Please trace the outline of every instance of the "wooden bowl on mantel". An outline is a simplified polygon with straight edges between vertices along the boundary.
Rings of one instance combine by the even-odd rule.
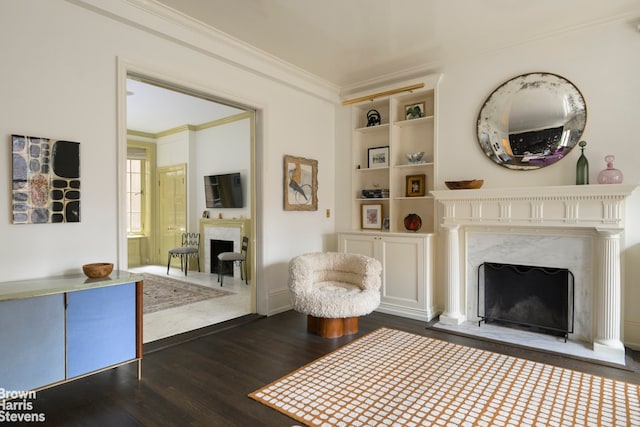
[[[84,274],[90,278],[103,278],[109,276],[113,269],[114,265],[113,263],[89,263],[91,264],[86,264],[82,266]]]
[[[484,180],[467,180],[463,181],[445,181],[445,185],[452,190],[467,189],[478,189],[482,187]]]

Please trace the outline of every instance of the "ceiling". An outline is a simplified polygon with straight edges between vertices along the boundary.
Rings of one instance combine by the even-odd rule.
[[[457,57],[484,52],[614,19],[629,19],[629,25],[638,25],[640,18],[640,0],[363,0],[156,0],[163,4],[338,86],[343,88],[356,86],[365,82],[413,69],[427,71]]]
[[[241,113],[245,111],[198,97],[192,96],[133,79],[127,79],[127,129],[135,131],[156,134],[171,129],[186,125],[200,125]]]
[[[373,81],[388,79],[411,72],[423,74],[432,71],[448,61],[468,55],[475,55],[532,40],[613,20],[625,20],[634,27],[640,23],[640,0],[359,0],[154,0],[159,4],[199,21],[238,40],[339,87],[344,93]],[[135,94],[127,98],[128,129],[152,133],[156,133],[186,124],[197,125],[236,114],[243,111],[206,100],[163,89],[130,79],[126,88]]]

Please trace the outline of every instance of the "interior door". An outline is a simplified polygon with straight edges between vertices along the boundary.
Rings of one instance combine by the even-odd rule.
[[[186,169],[186,164],[159,167],[157,171],[158,179],[158,202],[159,246],[158,263],[162,265],[166,260],[170,249],[177,247],[181,245],[181,234],[186,231],[187,200]],[[179,260],[175,259],[176,266],[179,266]]]

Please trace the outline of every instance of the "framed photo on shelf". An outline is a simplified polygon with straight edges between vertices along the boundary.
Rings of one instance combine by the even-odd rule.
[[[409,104],[405,106],[405,117],[407,121],[412,119],[424,117],[425,103],[421,102],[419,103]]]
[[[368,168],[380,168],[389,166],[389,146],[384,146],[380,147],[368,148]]]
[[[382,224],[383,220],[382,215],[382,204],[363,204],[361,207],[361,229],[375,229],[379,230],[382,229]]]
[[[424,173],[419,175],[410,175],[406,176],[406,197],[410,197],[425,196],[426,176]]]

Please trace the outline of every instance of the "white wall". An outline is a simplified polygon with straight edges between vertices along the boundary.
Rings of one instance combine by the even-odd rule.
[[[216,126],[196,132],[196,174],[194,187],[196,203],[196,213],[202,214],[204,210],[209,211],[211,218],[217,218],[220,213],[225,218],[251,218],[251,212],[250,186],[251,180],[251,153],[250,148],[251,128],[250,118],[240,120]],[[205,199],[203,176],[239,172],[241,176],[244,206],[243,208],[207,209]]]
[[[7,142],[12,133],[69,139],[81,143],[82,222],[76,224],[12,225],[9,213],[11,178],[11,150],[0,150],[0,163],[5,171],[0,178],[0,200],[4,200],[5,208],[0,210],[0,234],[4,243],[0,249],[3,281],[41,277],[81,271],[80,266],[88,261],[118,261],[118,185],[117,180],[118,110],[117,73],[118,59],[177,83],[257,108],[261,118],[258,192],[264,203],[257,208],[259,229],[257,276],[262,292],[282,299],[287,285],[287,263],[291,257],[304,251],[323,250],[323,236],[334,231],[333,218],[325,218],[325,209],[334,210],[334,103],[287,84],[288,75],[273,78],[248,66],[231,64],[224,55],[193,49],[172,41],[170,36],[160,36],[143,31],[141,27],[158,19],[124,3],[100,3],[108,7],[118,7],[130,15],[135,27],[102,16],[91,10],[63,1],[24,0],[0,3],[0,38],[5,41],[2,48],[4,66],[0,68],[0,118],[0,133]],[[283,158],[286,154],[318,159],[319,165],[319,210],[315,212],[284,212],[282,208]],[[188,34],[170,23],[154,21],[157,31]],[[284,303],[280,300],[260,308],[264,314],[281,308]]]

